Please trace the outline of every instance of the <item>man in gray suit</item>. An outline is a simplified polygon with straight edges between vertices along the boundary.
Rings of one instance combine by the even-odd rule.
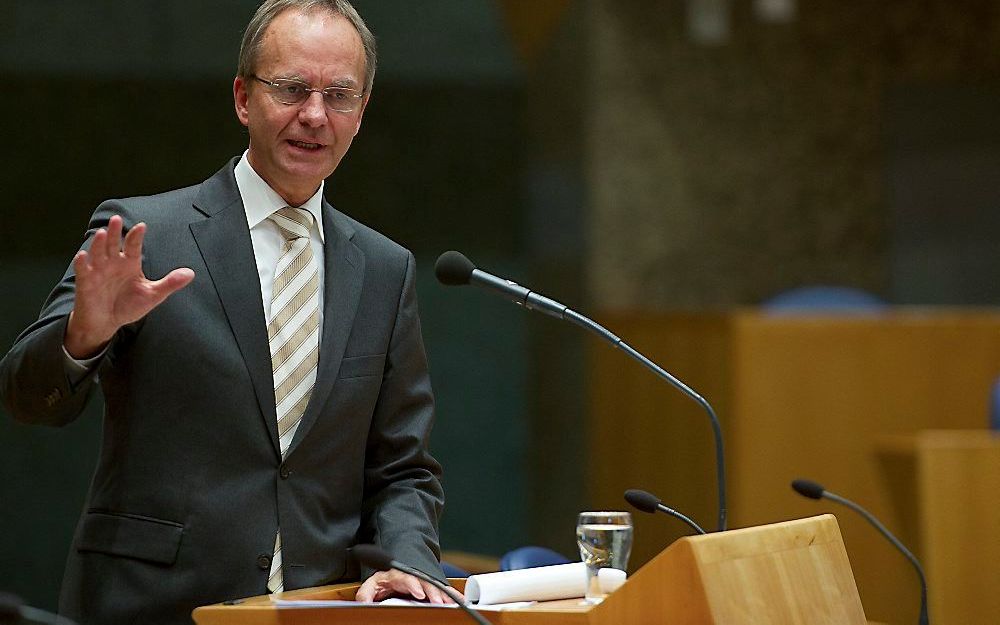
[[[77,418],[94,386],[101,386],[106,405],[101,455],[67,563],[59,609],[85,624],[189,623],[193,607],[229,599],[367,577],[357,597],[366,601],[400,593],[447,603],[436,589],[402,573],[363,571],[347,552],[353,544],[376,542],[395,558],[440,575],[437,524],[443,502],[439,466],[426,450],[434,407],[415,301],[413,257],[407,250],[332,208],[323,198],[324,180],[335,170],[359,129],[375,73],[374,38],[347,0],[268,0],[258,9],[244,36],[234,94],[237,117],[249,129],[249,149],[202,184],[158,195],[104,202],[94,213],[84,246],[46,302],[38,320],[21,335],[0,365],[0,392],[10,412],[21,421],[61,426]]]

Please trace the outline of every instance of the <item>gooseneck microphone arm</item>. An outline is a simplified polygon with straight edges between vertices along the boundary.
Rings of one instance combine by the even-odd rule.
[[[0,624],[37,625],[77,625],[74,621],[62,616],[50,613],[44,610],[25,605],[21,598],[11,593],[0,591]]]
[[[918,575],[921,586],[921,604],[919,620],[919,625],[928,625],[927,596],[927,588],[925,574],[917,558],[876,518],[870,513],[859,505],[850,500],[829,491],[823,491],[826,498],[851,508],[861,515],[897,548],[913,565]]]
[[[700,405],[709,417],[712,426],[715,445],[718,505],[718,531],[725,531],[727,526],[726,485],[723,440],[720,423],[714,410],[708,401],[693,389],[599,324],[567,307],[563,318],[598,335],[646,367],[659,377]]]
[[[682,513],[661,503],[656,507],[661,511],[680,520],[685,523],[693,529],[699,534],[706,535],[706,531],[700,527],[697,523]]]
[[[646,491],[638,489],[630,489],[625,491],[624,497],[627,502],[638,510],[654,515],[656,511],[661,511],[680,520],[685,523],[693,529],[699,534],[706,534],[705,530],[686,515],[663,504],[661,500],[652,494]]]
[[[468,606],[464,599],[449,585],[420,570],[393,559],[377,546],[368,544],[355,545],[351,550],[356,559],[364,565],[376,570],[387,570],[394,569],[418,578],[436,587],[447,595],[465,612],[474,620],[481,625],[491,625],[489,621]]]
[[[503,279],[476,268],[468,258],[456,251],[449,251],[442,254],[436,262],[435,271],[438,280],[447,285],[473,284],[489,289],[526,308],[539,311],[551,316],[571,322],[597,335],[625,353],[701,406],[711,420],[715,444],[718,504],[718,531],[727,529],[726,487],[724,449],[721,427],[714,409],[701,395],[598,323],[558,302],[528,289],[511,281]]]
[[[919,618],[919,625],[928,625],[929,619],[927,605],[927,586],[924,572],[917,558],[873,515],[858,504],[826,489],[818,483],[802,479],[797,479],[792,482],[792,488],[799,494],[809,498],[816,499],[825,498],[848,507],[862,516],[899,550],[911,563],[917,572],[921,587],[921,602]]]

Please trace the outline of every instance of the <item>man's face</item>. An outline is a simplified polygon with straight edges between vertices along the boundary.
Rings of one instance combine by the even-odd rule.
[[[250,141],[248,157],[255,171],[291,205],[298,206],[314,194],[320,183],[336,169],[358,131],[368,97],[367,93],[357,111],[346,113],[328,110],[320,93],[311,93],[304,103],[291,105],[277,102],[267,86],[255,80],[237,77],[234,83],[235,104],[238,118],[249,129]],[[341,16],[319,10],[307,13],[291,8],[278,15],[266,30],[255,74],[266,80],[293,78],[320,89],[330,86],[348,87],[359,92],[363,89],[366,61],[361,38],[350,22]]]

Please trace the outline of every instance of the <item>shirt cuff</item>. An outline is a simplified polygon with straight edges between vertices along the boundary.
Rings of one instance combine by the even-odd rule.
[[[62,347],[67,374],[71,386],[75,386],[88,376],[97,364],[106,354],[108,347],[106,346],[100,353],[93,357],[85,359],[77,359],[71,356],[64,345]]]

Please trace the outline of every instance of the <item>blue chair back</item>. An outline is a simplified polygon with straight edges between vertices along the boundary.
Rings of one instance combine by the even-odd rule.
[[[455,565],[445,561],[441,561],[441,565],[446,577],[449,578],[465,578],[469,577],[470,573]]]
[[[1000,377],[993,385],[990,406],[989,425],[990,429],[996,432],[1000,432]]]
[[[547,548],[538,546],[523,546],[510,551],[503,555],[500,562],[500,571],[506,571],[570,563],[571,561],[559,553]]]
[[[764,301],[761,305],[764,310],[771,312],[821,312],[825,311],[842,312],[874,312],[887,308],[888,304],[878,296],[856,288],[836,286],[809,286],[792,289],[778,294]]]

